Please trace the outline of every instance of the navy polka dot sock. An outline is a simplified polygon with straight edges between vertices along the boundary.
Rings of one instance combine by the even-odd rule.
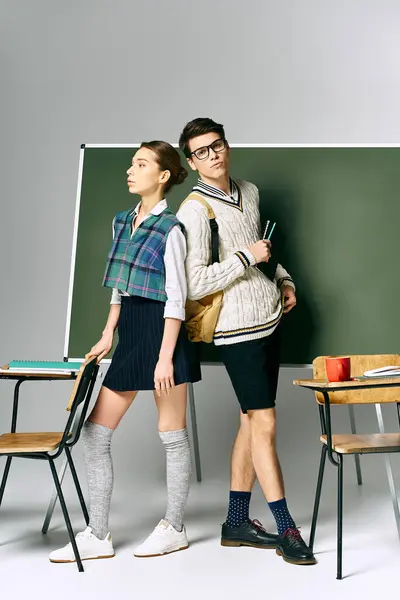
[[[244,522],[248,520],[249,516],[249,507],[251,495],[251,492],[231,491],[230,492],[228,513],[226,521],[226,524],[231,527],[240,527]]]
[[[289,512],[287,507],[286,498],[282,498],[282,499],[268,504],[276,521],[278,535],[282,535],[288,528],[296,529],[296,525]]]

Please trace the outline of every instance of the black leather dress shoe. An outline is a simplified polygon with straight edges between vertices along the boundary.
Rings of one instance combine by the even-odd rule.
[[[221,546],[234,547],[247,546],[264,549],[275,549],[277,546],[279,536],[276,534],[268,533],[259,521],[247,519],[240,527],[234,527],[228,526],[225,522],[222,526],[221,539]]]
[[[285,531],[283,535],[279,536],[277,544],[276,553],[289,563],[299,565],[312,565],[316,564],[316,560],[310,548],[306,544],[302,538],[298,529],[290,529],[290,528]]]

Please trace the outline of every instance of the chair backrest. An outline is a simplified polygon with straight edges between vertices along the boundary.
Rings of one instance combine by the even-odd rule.
[[[332,404],[359,404],[382,403],[389,403],[400,402],[400,388],[383,388],[359,390],[351,390],[329,393],[329,399]],[[350,355],[351,363],[351,377],[362,376],[365,371],[391,365],[396,366],[400,366],[400,354],[389,354],[385,355]],[[326,379],[325,356],[319,356],[313,362],[313,377],[316,379]],[[318,403],[323,404],[324,400],[322,393],[316,391],[316,399]]]
[[[99,368],[96,357],[92,357],[83,362],[76,379],[68,403],[67,409],[70,413],[67,422],[59,448],[60,453],[65,445],[72,446],[78,441],[83,423],[87,412],[96,380]],[[71,438],[70,433],[75,417],[79,420],[78,421],[74,436]],[[76,417],[77,412],[80,408],[80,414]]]

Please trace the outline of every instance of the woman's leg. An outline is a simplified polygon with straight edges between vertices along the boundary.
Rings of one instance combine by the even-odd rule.
[[[83,532],[77,534],[76,539],[80,555],[82,560],[88,559],[107,558],[114,556],[114,550],[111,537],[108,533],[108,521],[113,483],[113,469],[110,446],[112,434],[137,395],[137,391],[123,392],[113,391],[103,386],[88,420],[84,424],[82,430],[82,440],[85,451],[85,458],[89,495],[89,527]],[[51,562],[75,562],[75,557],[70,544],[51,553],[49,558]]]
[[[188,548],[188,543],[185,529],[183,525],[183,516],[189,489],[189,482],[191,470],[191,459],[189,443],[186,425],[186,404],[187,384],[182,384],[171,389],[168,393],[154,394],[158,410],[158,427],[160,437],[165,447],[166,453],[168,498],[166,515],[146,540],[135,551],[135,557],[147,557],[158,556]]]
[[[191,458],[189,442],[186,424],[187,384],[182,384],[171,389],[168,394],[163,393],[159,396],[154,394],[158,412],[158,427],[160,437],[165,447],[166,455],[168,500],[165,520],[169,523],[178,531],[182,531],[183,525],[183,516],[189,490],[189,483],[191,471]]]
[[[82,440],[85,452],[85,462],[89,494],[89,524],[94,535],[102,541],[108,533],[108,522],[113,484],[113,467],[111,453],[111,441],[112,435],[136,396],[137,392],[116,392],[103,386],[100,392],[92,412],[82,428]]]

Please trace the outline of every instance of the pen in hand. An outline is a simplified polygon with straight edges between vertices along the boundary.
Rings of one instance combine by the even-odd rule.
[[[276,225],[276,222],[273,223],[270,233],[267,235],[268,228],[270,223],[269,219],[266,224],[262,239],[265,240],[270,240],[273,232]]]
[[[273,232],[276,225],[276,222],[274,222],[272,226],[272,228],[267,238],[269,240],[270,240]]]
[[[262,238],[263,240],[266,239],[266,236],[270,221],[268,220],[266,224],[264,232]]]

